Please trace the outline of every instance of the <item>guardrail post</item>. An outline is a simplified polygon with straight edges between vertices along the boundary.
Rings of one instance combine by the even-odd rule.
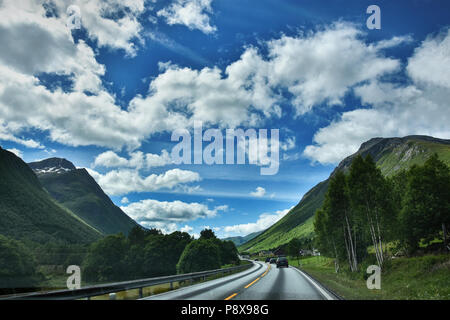
[[[173,282],[170,282],[170,290],[173,290]]]
[[[139,288],[139,298],[142,299],[143,297],[143,288],[141,288],[143,287]]]

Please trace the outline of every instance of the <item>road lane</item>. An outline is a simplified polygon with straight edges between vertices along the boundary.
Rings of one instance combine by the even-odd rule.
[[[169,300],[188,300],[192,299],[199,300],[305,300],[312,300],[333,299],[332,295],[328,294],[325,290],[314,284],[314,281],[293,267],[277,269],[275,264],[270,265],[262,262],[253,262],[253,267],[243,272],[222,278],[191,286],[146,298],[146,300],[156,300],[160,299]]]
[[[259,277],[266,271],[268,267],[266,264],[259,262],[253,262],[254,265],[249,269],[245,271],[232,275],[218,279],[182,288],[146,298],[143,300],[188,300],[192,299],[199,300],[223,300],[230,297],[235,293],[237,293],[249,283]]]
[[[321,300],[325,298],[305,277],[292,267],[286,268],[277,268],[273,263],[269,272],[260,280],[236,296],[233,300]]]

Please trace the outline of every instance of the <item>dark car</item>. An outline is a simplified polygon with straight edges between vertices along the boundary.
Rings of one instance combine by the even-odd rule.
[[[270,258],[269,264],[270,263],[271,264],[275,264],[277,259],[275,258]]]
[[[284,267],[289,267],[287,258],[285,257],[280,257],[276,260],[276,264],[277,268]]]

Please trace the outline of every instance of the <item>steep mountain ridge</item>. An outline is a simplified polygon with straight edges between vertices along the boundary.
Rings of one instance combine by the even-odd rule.
[[[70,161],[60,158],[52,158],[37,162],[29,163],[29,165],[36,173],[41,184],[50,194],[57,201],[69,209],[81,218],[97,229],[106,234],[112,234],[121,232],[127,234],[137,223],[127,215],[118,207],[114,204],[97,183],[89,174],[86,169],[77,169]]]
[[[99,239],[102,235],[99,231],[59,204],[43,189],[36,175],[27,164],[14,154],[0,147],[0,234],[16,239],[44,243],[48,242],[61,243],[88,243]]]
[[[313,220],[315,211],[322,205],[328,185],[329,179],[337,172],[341,170],[345,172],[349,169],[353,159],[359,154],[364,157],[370,154],[384,175],[389,176],[403,169],[406,169],[415,164],[423,164],[433,153],[437,153],[440,159],[450,166],[450,140],[436,138],[428,136],[414,135],[400,138],[373,138],[362,144],[356,153],[342,160],[339,164],[333,171],[328,179],[319,183],[306,193],[301,200],[292,210],[276,223],[259,235],[239,247],[239,251],[245,251],[256,252],[262,250],[272,249],[288,242],[294,238],[311,237],[313,234]]]

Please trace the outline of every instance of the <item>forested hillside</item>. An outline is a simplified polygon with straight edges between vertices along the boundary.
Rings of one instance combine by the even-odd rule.
[[[425,136],[408,136],[401,138],[375,138],[363,143],[358,151],[354,154],[344,159],[340,163],[327,180],[320,183],[307,192],[297,206],[292,209],[288,214],[279,221],[264,232],[250,241],[239,247],[240,251],[256,252],[275,248],[287,243],[293,239],[300,238],[312,238],[314,233],[313,226],[313,217],[316,210],[322,206],[328,186],[330,178],[334,176],[338,171],[348,172],[353,159],[359,155],[364,157],[370,155],[384,176],[390,176],[415,164],[420,165],[436,153],[440,160],[450,166],[450,140],[441,139]]]

